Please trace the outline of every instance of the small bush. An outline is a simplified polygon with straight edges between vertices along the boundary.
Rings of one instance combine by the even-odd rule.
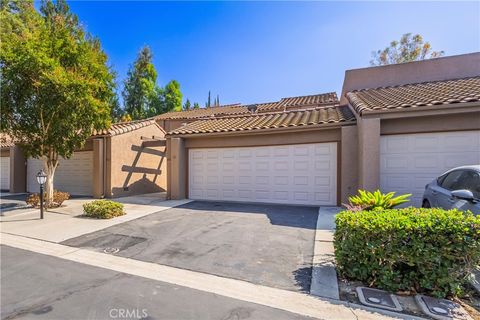
[[[349,197],[350,204],[346,206],[349,211],[352,208],[358,208],[368,210],[390,209],[401,204],[409,201],[411,194],[407,194],[394,197],[395,192],[390,192],[386,194],[381,193],[379,189],[373,192],[362,190],[358,190],[358,195]]]
[[[345,210],[336,216],[336,229],[334,237],[335,255],[340,274],[349,279],[361,281],[370,286],[374,286],[391,291],[404,290],[427,293],[439,297],[461,294],[464,285],[471,272],[480,262],[480,216],[455,210],[416,208],[411,208],[353,212]]]
[[[124,208],[123,204],[116,202],[108,200],[96,200],[89,203],[85,203],[83,206],[85,216],[100,219],[108,219],[119,216],[125,215]]]
[[[69,199],[70,198],[70,194],[66,192],[62,192],[57,190],[54,190],[53,197],[53,202],[47,207],[50,208],[56,208],[61,206],[64,201]],[[26,203],[31,206],[35,208],[39,208],[40,206],[40,195],[36,193],[32,194],[30,194],[26,200]],[[44,196],[44,205],[46,208],[45,197],[45,193]]]

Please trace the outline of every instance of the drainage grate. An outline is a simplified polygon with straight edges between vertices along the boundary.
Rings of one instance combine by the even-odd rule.
[[[360,302],[365,305],[378,308],[401,312],[403,309],[400,304],[396,296],[385,291],[381,290],[363,287],[357,287],[356,289]]]
[[[424,313],[435,319],[441,320],[462,319],[471,319],[468,315],[460,305],[456,303],[449,300],[443,299],[439,299],[427,296],[421,295],[416,295],[415,299],[417,303],[420,307]]]
[[[108,247],[104,249],[103,252],[109,254],[114,254],[119,252],[120,250],[119,248],[109,247]]]

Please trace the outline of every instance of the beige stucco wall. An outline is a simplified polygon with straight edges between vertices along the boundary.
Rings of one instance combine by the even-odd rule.
[[[391,134],[414,133],[422,133],[446,131],[476,130],[480,129],[480,106],[477,112],[443,115],[432,115],[420,117],[419,116],[408,118],[386,119],[381,119],[381,134],[384,135]]]
[[[357,122],[358,134],[358,185],[359,189],[374,190],[378,188],[380,181],[380,119],[376,118],[371,119],[361,119]]]
[[[106,172],[105,150],[106,142],[106,138],[97,138],[93,140],[93,198],[102,198],[104,195],[106,180],[105,172]]]
[[[340,185],[341,203],[348,203],[348,197],[356,193],[358,189],[358,130],[357,126],[343,126],[341,130],[341,147],[340,160],[341,174],[339,186]]]
[[[259,133],[250,133],[246,134],[238,133],[223,135],[208,135],[203,137],[193,138],[187,138],[185,144],[185,148],[200,148],[223,147],[263,146],[307,143],[330,142],[340,141],[341,137],[340,127],[328,129],[304,130],[266,131]]]
[[[178,120],[172,119],[174,120],[157,120],[157,123],[167,132],[176,129],[180,127],[186,123],[188,123],[198,120],[196,119],[184,119]]]
[[[107,137],[106,142],[106,189],[106,197],[115,197],[138,194],[165,191],[167,187],[167,166],[165,146],[153,147],[142,147],[142,142],[141,137],[164,137],[165,133],[162,129],[155,125],[151,125],[131,132],[111,137]],[[97,165],[98,169],[100,172],[100,165]]]
[[[187,197],[188,183],[188,152],[185,146],[185,139],[174,137],[169,140],[169,158],[170,158],[168,170],[169,170],[168,180],[168,189],[167,196],[171,199],[183,199]]]
[[[23,152],[18,146],[14,146],[10,148],[10,192],[17,193],[26,192],[26,160],[24,156]]]

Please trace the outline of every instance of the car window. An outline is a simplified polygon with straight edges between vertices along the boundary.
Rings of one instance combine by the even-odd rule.
[[[448,174],[443,174],[443,175],[437,178],[437,183],[440,187],[442,185],[443,181]]]
[[[480,198],[480,174],[474,171],[467,170],[465,171],[464,171],[459,180],[458,190],[459,189],[463,189],[470,190],[473,194],[475,198]]]
[[[464,172],[463,170],[457,170],[451,172],[447,174],[443,180],[440,185],[444,188],[448,190],[455,190],[459,189],[461,178]]]

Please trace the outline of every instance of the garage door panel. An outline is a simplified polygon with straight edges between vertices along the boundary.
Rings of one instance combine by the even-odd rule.
[[[336,145],[332,144],[318,144],[314,145],[314,154],[317,156],[325,155],[328,156],[334,152],[336,152]]]
[[[67,192],[73,195],[91,196],[93,192],[93,152],[91,151],[75,152],[71,159],[60,159],[59,164],[55,172],[54,181],[54,189]],[[39,192],[39,186],[36,180],[36,175],[43,167],[43,162],[39,159],[28,159],[27,168],[27,192]]]
[[[269,157],[270,155],[271,149],[265,148],[260,148],[255,150],[255,156],[260,158],[265,157]]]
[[[401,171],[406,170],[409,166],[409,160],[408,156],[395,154],[395,155],[385,155],[381,161],[381,165],[383,169],[391,170],[394,171],[394,170]]]
[[[456,154],[450,154],[444,155],[443,159],[443,163],[445,168],[451,168],[463,165],[466,163],[473,164],[479,164],[479,157],[478,152],[460,152]]]
[[[288,191],[275,191],[273,192],[274,196],[275,201],[276,200],[287,201],[288,199]]]
[[[10,186],[10,157],[0,157],[0,189],[3,190],[9,190]]]
[[[414,164],[413,164],[415,168],[422,169],[433,169],[437,168],[441,165],[439,157],[433,154],[429,155],[420,155],[414,158],[413,160]]]
[[[288,157],[289,155],[289,148],[287,147],[277,147],[273,149],[274,156],[279,157]]]
[[[480,131],[462,131],[460,132],[449,132],[387,136],[382,136],[380,146],[380,185],[383,192],[392,191],[400,193],[413,193],[411,205],[420,205],[425,185],[446,171],[459,166],[465,165],[480,164]]]
[[[279,146],[207,149],[193,149],[189,151],[189,198],[194,199],[223,200],[320,205],[336,205],[336,143],[327,143],[325,144],[314,144]],[[207,155],[218,154],[216,159]]]

